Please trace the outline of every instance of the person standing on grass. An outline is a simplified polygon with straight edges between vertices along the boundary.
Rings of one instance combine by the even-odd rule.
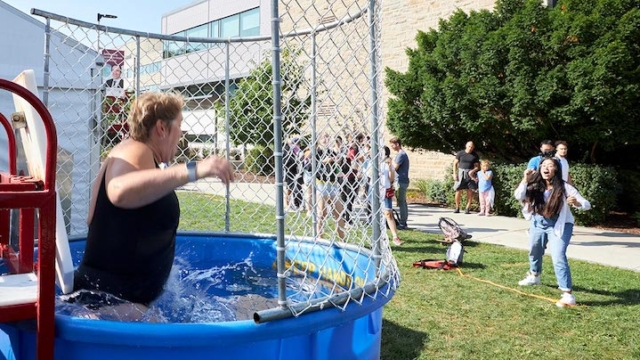
[[[397,152],[397,154],[392,164],[393,168],[397,175],[397,183],[398,185],[396,195],[396,202],[399,209],[399,221],[398,230],[404,230],[408,229],[407,221],[408,219],[407,191],[410,182],[409,177],[409,168],[410,166],[408,154],[403,150],[400,138],[394,136],[389,141],[392,149]]]
[[[395,171],[393,168],[390,156],[390,148],[384,145],[384,151],[385,157],[381,165],[380,174],[381,198],[383,201],[383,209],[385,218],[388,226],[392,234],[393,243],[396,245],[402,245],[402,242],[397,233],[397,227],[393,216],[392,197],[386,194],[393,194],[393,189],[395,178]]]
[[[454,213],[460,213],[461,192],[466,189],[467,195],[467,204],[465,210],[465,214],[469,214],[469,210],[473,199],[473,191],[477,189],[477,172],[479,169],[479,157],[475,151],[475,147],[473,141],[468,141],[465,146],[465,150],[462,150],[457,153],[453,165],[453,173],[455,197],[455,208]]]
[[[576,306],[575,296],[572,291],[572,278],[566,252],[573,232],[574,218],[568,206],[583,210],[587,210],[591,208],[590,202],[583,198],[576,188],[562,180],[559,169],[560,165],[557,159],[550,157],[544,157],[540,164],[539,172],[526,168],[523,178],[514,193],[516,199],[523,203],[523,213],[526,219],[531,221],[529,232],[530,251],[529,255],[530,269],[526,277],[518,283],[522,286],[541,285],[540,276],[542,269],[542,260],[547,245],[549,246],[559,289],[563,292],[560,300],[555,304],[559,307]]]
[[[319,139],[320,143],[316,153],[316,162],[318,167],[316,175],[317,221],[317,237],[322,238],[324,234],[324,226],[328,216],[332,216],[336,224],[336,232],[339,240],[343,240],[345,236],[345,223],[343,215],[343,204],[340,198],[341,189],[339,180],[341,175],[342,163],[344,159],[344,155],[342,152],[342,138],[338,135],[333,141],[334,146],[331,146],[331,140],[329,134],[325,134]]]
[[[493,206],[494,196],[494,192],[492,184],[493,174],[492,170],[490,168],[490,162],[487,160],[483,160],[479,163],[481,164],[481,169],[478,175],[478,185],[479,199],[480,211],[479,216],[489,216],[490,211]]]
[[[289,140],[283,147],[283,166],[285,177],[285,185],[286,189],[284,198],[287,211],[297,211],[301,210],[303,199],[302,185],[303,185],[302,165],[299,153],[301,152],[299,144],[300,138],[294,137]]]

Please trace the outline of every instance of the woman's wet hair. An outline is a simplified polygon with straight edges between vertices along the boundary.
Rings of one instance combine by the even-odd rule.
[[[147,141],[152,130],[159,119],[168,125],[179,116],[184,105],[184,98],[179,94],[175,93],[147,92],[136,99],[132,105],[128,121],[130,137],[135,140],[143,142]]]
[[[385,158],[390,156],[390,149],[389,147],[385,145],[384,148],[384,150]]]

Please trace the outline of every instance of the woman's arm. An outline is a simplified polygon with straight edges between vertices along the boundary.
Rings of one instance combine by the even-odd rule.
[[[526,188],[528,183],[527,179],[530,174],[534,172],[534,170],[530,169],[526,169],[524,172],[523,178],[518,186],[514,192],[514,195],[516,199],[520,201],[524,201],[526,197]]]
[[[163,170],[156,168],[151,150],[143,144],[131,142],[111,152],[105,178],[105,185],[108,197],[115,206],[128,209],[138,208],[149,204],[165,196],[176,188],[189,182],[188,171],[184,163],[173,165]],[[226,185],[233,180],[233,170],[227,161],[216,156],[212,156],[196,163],[196,179],[212,176],[218,176]]]
[[[390,158],[389,158],[385,160],[389,168],[389,178],[391,186],[392,188],[393,186],[395,181],[395,177],[396,171],[395,172],[393,165],[392,167],[392,162]]]
[[[589,201],[584,198],[578,191],[575,187],[565,182],[565,191],[567,195],[567,203],[575,208],[582,210],[587,210],[591,209],[591,205]]]
[[[520,183],[514,192],[514,196],[517,200],[522,201],[524,201],[526,197],[526,189],[527,183],[525,182],[520,182]]]

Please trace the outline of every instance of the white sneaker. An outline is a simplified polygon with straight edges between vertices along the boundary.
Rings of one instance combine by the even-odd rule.
[[[539,285],[541,284],[540,277],[539,275],[536,275],[530,272],[528,272],[527,276],[522,280],[517,283],[521,286],[530,286]]]
[[[571,307],[576,306],[576,302],[575,297],[572,293],[563,293],[561,298],[557,303],[556,301],[556,306],[561,307]]]

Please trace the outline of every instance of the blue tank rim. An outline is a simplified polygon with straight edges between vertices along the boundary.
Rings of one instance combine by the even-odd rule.
[[[395,289],[387,282],[375,296],[365,295],[358,302],[351,300],[346,306],[344,310],[334,307],[294,317],[257,324],[251,320],[211,323],[184,324],[170,323],[140,323],[85,319],[56,314],[56,337],[67,341],[130,346],[190,347],[244,343],[270,340],[309,334],[351,322],[379,311],[395,295]],[[277,239],[274,234],[234,233],[203,231],[178,231],[177,237],[217,237],[252,239]],[[370,250],[347,244],[338,244],[322,241],[328,245],[340,248],[357,248],[362,255],[371,254]],[[307,242],[314,239],[300,237],[294,240]],[[83,241],[85,237],[76,237],[69,241]]]

